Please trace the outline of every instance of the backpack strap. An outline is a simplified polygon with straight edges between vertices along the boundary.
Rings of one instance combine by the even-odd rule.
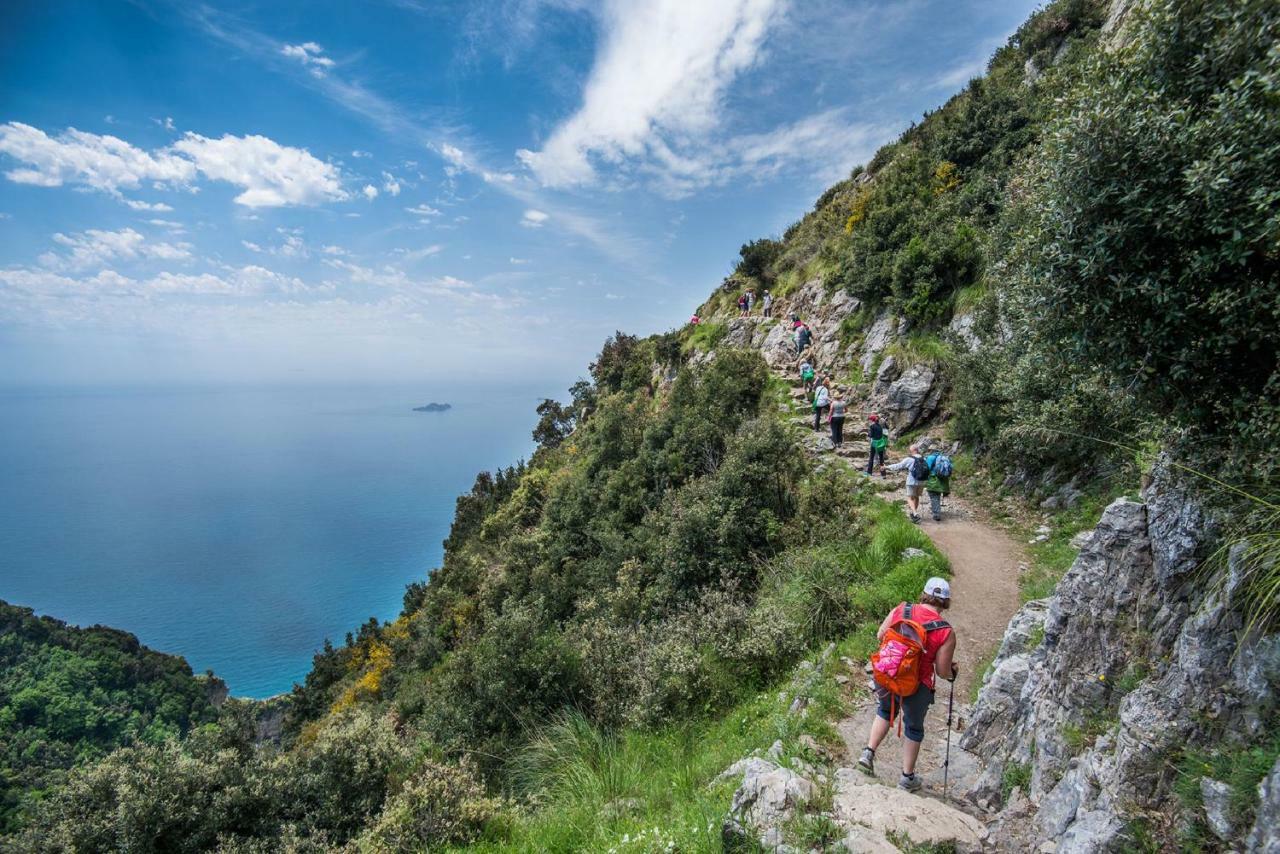
[[[901,619],[905,621],[910,621],[913,607],[913,603],[904,603]]]
[[[924,623],[923,627],[927,632],[931,632],[943,629],[947,629],[951,628],[950,624],[945,620],[940,619]]]

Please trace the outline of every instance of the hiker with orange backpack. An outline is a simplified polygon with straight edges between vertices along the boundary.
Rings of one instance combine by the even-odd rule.
[[[918,791],[923,785],[914,772],[924,734],[925,717],[934,699],[936,675],[953,682],[958,674],[958,667],[953,660],[956,642],[955,632],[940,614],[950,606],[951,593],[946,579],[934,577],[928,580],[918,603],[901,603],[890,612],[877,631],[881,649],[870,657],[880,703],[864,749],[857,763],[860,770],[874,776],[875,752],[898,718],[900,730],[905,729],[906,741],[903,747],[903,765],[898,787],[909,792]]]

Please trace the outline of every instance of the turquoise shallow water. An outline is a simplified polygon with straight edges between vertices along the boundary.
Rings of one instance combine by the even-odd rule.
[[[371,616],[392,619],[399,611],[404,586],[438,565],[458,494],[469,489],[477,471],[507,465],[530,453],[538,390],[416,388],[205,388],[148,390],[0,391],[0,598],[82,626],[99,623],[131,631],[150,647],[185,656],[196,671],[212,668],[238,696],[263,697],[287,690],[308,671],[313,653],[327,636],[337,642]],[[416,413],[411,408],[437,399],[455,404],[447,413]]]

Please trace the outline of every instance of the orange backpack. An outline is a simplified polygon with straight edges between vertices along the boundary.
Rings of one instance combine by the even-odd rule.
[[[936,620],[923,624],[913,619],[913,605],[904,603],[899,618],[890,623],[883,638],[879,650],[871,655],[872,672],[876,683],[887,692],[901,698],[913,695],[920,685],[924,665],[925,643],[929,632],[950,627],[946,620]]]

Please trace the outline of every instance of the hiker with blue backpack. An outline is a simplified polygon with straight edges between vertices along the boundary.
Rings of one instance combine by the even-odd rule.
[[[941,522],[942,498],[950,493],[949,484],[953,471],[953,464],[948,455],[939,450],[926,455],[924,460],[928,470],[928,476],[925,485],[925,489],[929,496],[932,517],[935,522]]]

